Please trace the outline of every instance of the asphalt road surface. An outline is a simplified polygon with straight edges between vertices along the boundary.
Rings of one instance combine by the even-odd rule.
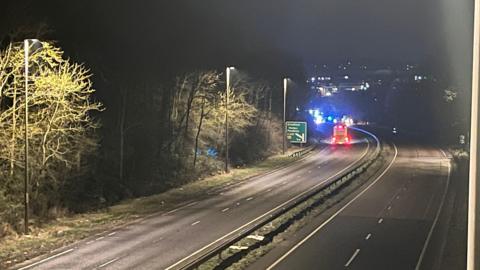
[[[250,268],[255,269],[273,269],[277,270],[306,269],[324,269],[333,270],[338,269],[393,270],[397,269],[402,270],[415,269],[419,266],[430,241],[430,237],[438,219],[439,210],[443,203],[444,195],[449,183],[450,161],[441,150],[431,147],[400,144],[383,172],[366,185],[356,194],[349,197],[343,207],[336,209],[334,215],[328,219],[319,221],[306,232],[301,232],[288,243],[276,248]]]
[[[175,269],[194,257],[234,235],[312,188],[324,184],[353,165],[374,148],[372,144],[358,137],[363,142],[347,147],[327,147],[312,154],[291,166],[261,177],[256,177],[238,185],[221,190],[207,199],[200,201],[194,201],[184,206],[166,213],[162,213],[138,223],[85,240],[45,257],[35,259],[22,264],[22,269]]]

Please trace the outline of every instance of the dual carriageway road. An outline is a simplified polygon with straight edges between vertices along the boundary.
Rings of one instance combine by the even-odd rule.
[[[34,259],[21,265],[19,269],[179,269],[189,261],[245,230],[263,218],[315,188],[326,184],[361,161],[374,147],[374,141],[361,138],[360,143],[345,147],[326,147],[311,154],[287,167],[220,190],[206,199],[192,202],[178,208],[80,242],[65,248],[50,256]],[[344,205],[326,221],[321,219],[305,228],[293,239],[288,240],[251,266],[252,269],[415,269],[422,257],[438,215],[448,183],[450,166],[449,160],[441,150],[427,147],[398,145],[382,174],[355,193],[355,197],[347,198]]]

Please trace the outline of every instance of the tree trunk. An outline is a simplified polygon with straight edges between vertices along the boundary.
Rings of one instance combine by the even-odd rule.
[[[188,134],[189,121],[190,117],[191,110],[192,104],[196,94],[200,87],[202,78],[197,77],[196,79],[196,83],[194,85],[193,82],[189,92],[189,96],[187,101],[186,120],[184,132],[184,137],[186,138]],[[196,75],[199,76],[201,75]]]
[[[12,127],[12,141],[11,145],[10,162],[10,176],[13,176],[14,170],[15,151],[16,143],[16,116],[15,111],[16,113],[17,93],[17,88],[15,84],[13,88],[14,89],[13,104],[12,118],[13,122]]]
[[[199,123],[195,139],[194,156],[193,165],[195,169],[197,157],[198,145],[200,135],[204,117],[205,117],[204,111],[205,103],[205,98],[204,96],[202,103],[200,117]]]
[[[120,136],[120,140],[119,165],[119,179],[121,183],[124,183],[124,156],[125,134],[125,126],[127,95],[127,91],[123,90],[121,103],[120,110],[120,123],[119,128]]]
[[[268,135],[267,141],[269,146],[271,145],[271,141],[272,133],[271,129],[272,113],[272,90],[269,91],[269,96],[268,113],[268,132],[267,137]]]

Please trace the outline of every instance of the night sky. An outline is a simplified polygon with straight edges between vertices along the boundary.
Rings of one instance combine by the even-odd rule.
[[[159,73],[172,75],[180,71],[210,67],[218,68],[234,64],[265,75],[292,73],[300,76],[314,64],[333,63],[350,59],[354,61],[381,61],[385,63],[406,62],[420,63],[427,62],[440,63],[453,72],[469,67],[469,57],[471,49],[471,17],[473,1],[469,0],[258,0],[233,1],[229,0],[151,1],[138,1],[11,1],[6,16],[2,16],[1,31],[9,31],[22,24],[34,25],[39,22],[46,22],[53,31],[49,37],[57,40],[70,56],[80,61],[100,61],[113,68],[138,71],[155,74]]]

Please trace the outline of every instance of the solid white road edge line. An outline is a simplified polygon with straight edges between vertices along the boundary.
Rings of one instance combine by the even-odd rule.
[[[188,207],[193,206],[199,203],[197,202],[193,202],[185,206]]]
[[[192,257],[222,240],[239,231],[240,231],[251,224],[279,209],[283,207],[289,203],[297,199],[311,191],[315,189],[319,186],[339,175],[347,170],[356,163],[362,159],[366,156],[370,148],[370,144],[367,139],[367,147],[365,151],[360,158],[351,163],[347,167],[333,175],[309,189],[299,194],[287,201],[281,204],[260,216],[256,218],[236,229],[230,232],[198,250],[185,257],[173,264],[164,269],[166,270],[170,270]]]
[[[35,266],[48,261],[55,258],[71,252],[75,249],[72,248],[68,250],[67,250],[52,256],[44,259],[35,263],[29,265],[21,268],[17,270],[23,270],[28,269]]]
[[[418,260],[415,270],[419,270],[424,257],[427,248],[437,223],[446,198],[450,181],[451,167],[450,160],[448,160],[448,169],[447,182],[443,193],[441,202],[436,214],[435,218],[428,234],[425,242]],[[441,149],[440,150],[444,156],[448,159],[448,157],[445,152]]]
[[[385,175],[387,171],[391,168],[395,161],[398,153],[398,149],[394,143],[395,154],[394,157],[386,169],[365,189],[361,192],[335,213],[306,237],[283,255],[283,256],[276,260],[273,264],[269,266],[266,270],[270,270],[272,269],[302,245],[308,240],[312,237],[326,225],[330,222],[337,216],[345,209],[354,202],[374,185]]]

